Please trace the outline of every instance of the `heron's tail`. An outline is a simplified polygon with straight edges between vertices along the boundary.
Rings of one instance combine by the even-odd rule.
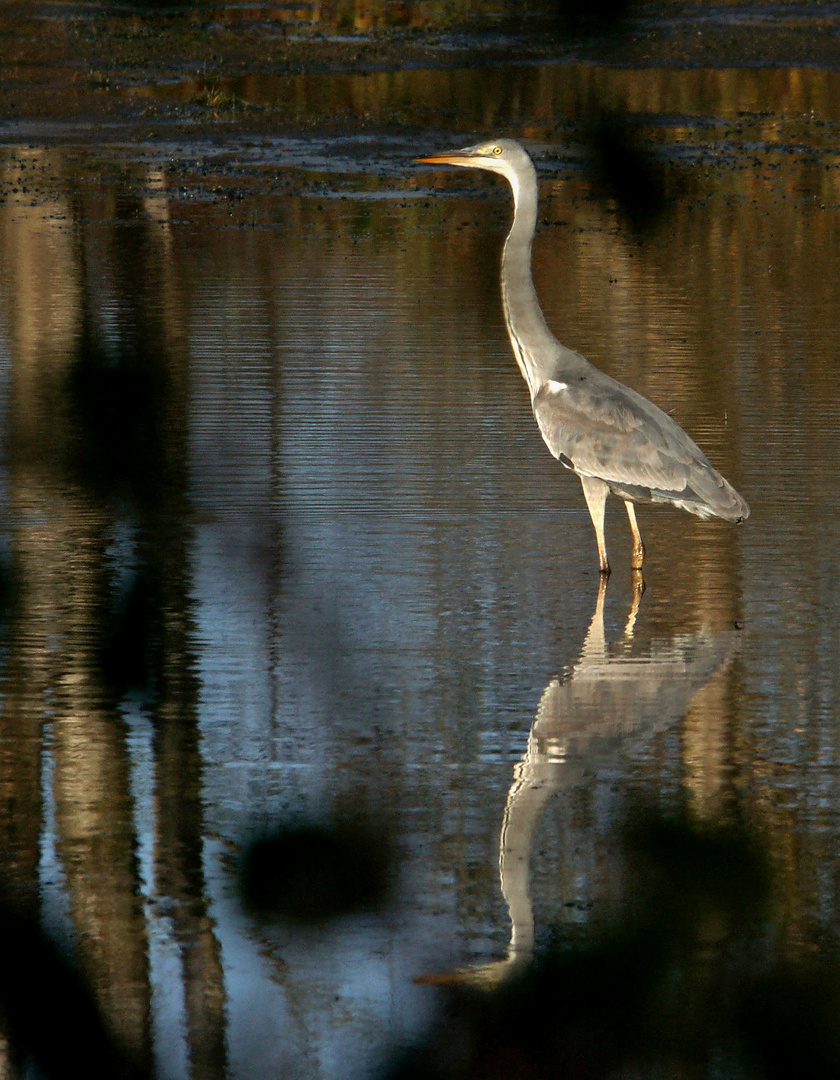
[[[671,503],[704,519],[718,517],[731,522],[740,523],[746,520],[750,514],[750,508],[746,501],[722,475],[709,464],[699,474],[695,472],[685,490],[679,493],[651,491],[652,501],[662,501]]]

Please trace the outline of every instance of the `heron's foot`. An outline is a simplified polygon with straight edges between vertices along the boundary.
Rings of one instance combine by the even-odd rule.
[[[634,598],[634,604],[638,604],[646,589],[645,581],[641,569],[634,568],[631,572],[631,580]]]
[[[634,572],[641,572],[643,565],[645,553],[645,547],[643,543],[634,544],[631,561],[631,567]]]

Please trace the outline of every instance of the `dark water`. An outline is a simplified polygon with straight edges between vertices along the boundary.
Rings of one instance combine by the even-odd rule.
[[[0,179],[3,630],[0,851],[7,886],[74,953],[112,1023],[167,1076],[362,1076],[431,1023],[437,999],[415,976],[505,961],[514,922],[516,958],[552,924],[584,923],[622,898],[620,834],[626,808],[638,800],[711,820],[737,805],[766,842],[778,879],[781,948],[801,956],[837,932],[840,448],[840,182],[836,75],[815,70],[619,71],[570,67],[300,79],[301,117],[342,95],[369,119],[359,135],[186,143],[72,146],[34,132],[4,146]],[[501,321],[496,261],[510,212],[508,193],[488,177],[424,171],[409,162],[416,151],[458,144],[498,124],[544,149],[535,273],[540,298],[559,338],[672,412],[752,505],[752,518],[738,529],[660,508],[639,511],[648,549],[646,594],[634,612],[625,515],[612,505],[607,537],[616,570],[600,607],[594,538],[578,483],[561,472],[540,441]],[[237,853],[276,825],[352,812],[384,824],[399,859],[386,906],[317,928],[267,925],[241,905]],[[633,112],[663,161],[670,204],[642,235],[588,172],[584,121],[595,101]],[[386,123],[410,99],[420,129],[409,137]],[[270,84],[237,92],[273,95]]]

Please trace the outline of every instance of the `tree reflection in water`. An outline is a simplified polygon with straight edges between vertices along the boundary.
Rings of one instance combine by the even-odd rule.
[[[167,295],[165,243],[143,213],[143,202],[129,184],[112,191],[108,226],[63,233],[34,210],[6,223],[5,247],[37,253],[38,270],[10,300],[9,322],[16,363],[9,409],[8,509],[19,577],[10,619],[3,716],[5,737],[15,736],[16,753],[1,777],[10,812],[0,826],[8,933],[21,920],[20,940],[34,941],[38,931],[27,922],[38,887],[39,830],[44,829],[40,774],[48,753],[56,850],[66,891],[69,941],[79,971],[72,975],[55,950],[43,945],[30,956],[32,971],[24,986],[38,980],[53,987],[43,1008],[63,1009],[75,1041],[87,1046],[93,1062],[123,1056],[122,1072],[153,1069],[152,974],[129,747],[134,719],[139,715],[153,733],[157,837],[152,864],[158,890],[171,901],[169,913],[182,964],[188,1052],[196,1077],[226,1076],[224,997],[219,947],[208,916],[202,860],[203,816],[189,558],[192,528],[189,500],[187,356],[178,329],[178,302],[149,303],[149,296]],[[49,1041],[20,1022],[30,999],[24,992],[6,1008],[13,1062],[31,1054],[46,1073],[55,1075]],[[102,215],[99,196],[75,190],[67,210],[77,224]],[[13,987],[16,953],[8,954],[7,989]],[[19,822],[29,821],[36,835],[21,838]]]

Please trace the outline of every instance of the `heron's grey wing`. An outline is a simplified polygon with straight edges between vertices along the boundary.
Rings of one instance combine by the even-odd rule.
[[[545,441],[553,455],[579,473],[600,478],[627,495],[686,503],[686,508],[703,514],[702,506],[722,516],[745,516],[749,511],[745,503],[715,469],[689,436],[666,414],[642,396],[598,372],[569,382],[549,380],[540,388],[533,401],[534,413]]]

